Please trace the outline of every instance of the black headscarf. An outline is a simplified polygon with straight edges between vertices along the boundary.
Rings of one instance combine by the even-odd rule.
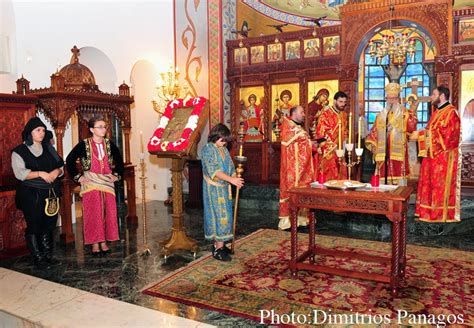
[[[53,139],[53,135],[52,131],[48,130],[45,131],[45,136],[42,142],[42,144],[47,145],[51,144],[51,140]]]
[[[46,125],[42,122],[40,118],[36,117],[32,117],[26,124],[22,133],[22,138],[26,145],[31,146],[33,143],[31,132],[38,127],[44,127],[46,131],[47,128]]]

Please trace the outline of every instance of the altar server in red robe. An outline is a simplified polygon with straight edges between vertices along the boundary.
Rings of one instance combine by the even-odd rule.
[[[459,148],[460,144],[460,117],[456,108],[449,101],[450,90],[443,86],[438,86],[431,95],[433,108],[432,114],[426,128],[415,135],[418,139],[419,147],[419,156],[423,157],[418,184],[418,188],[415,215],[420,221],[433,222],[460,222],[460,178],[461,160]]]
[[[347,103],[347,95],[343,92],[339,90],[334,97],[333,106],[324,108],[319,117],[316,132],[316,139],[321,140],[320,153],[318,156],[318,163],[319,167],[316,168],[316,176],[323,174],[326,181],[337,179],[343,179],[347,178],[347,171],[345,165],[341,171],[338,157],[335,150],[338,148],[339,138],[339,134],[341,137],[341,147],[348,136],[348,115],[344,110]],[[341,122],[341,133],[339,133],[339,122]]]

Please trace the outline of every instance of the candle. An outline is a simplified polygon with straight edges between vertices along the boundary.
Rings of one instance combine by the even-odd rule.
[[[243,154],[243,145],[240,145],[239,152],[239,156],[242,156]]]
[[[341,120],[339,117],[338,122],[338,149],[342,149],[342,127]]]
[[[351,144],[352,139],[351,134],[352,136],[352,112],[350,112],[349,115],[349,128],[348,143]]]
[[[358,144],[357,148],[361,148],[361,142],[362,126],[362,117],[359,117],[358,126]]]
[[[144,150],[143,137],[143,131],[140,131],[140,154],[144,154]]]

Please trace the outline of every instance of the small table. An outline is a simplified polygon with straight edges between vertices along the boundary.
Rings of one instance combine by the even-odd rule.
[[[383,187],[379,188],[360,190],[333,190],[320,186],[311,188],[293,188],[289,190],[290,198],[289,202],[291,227],[291,259],[289,265],[292,274],[296,276],[297,270],[301,269],[375,281],[379,282],[390,283],[392,295],[396,295],[399,286],[405,275],[406,257],[406,225],[408,201],[413,189],[409,186],[400,186],[394,190],[384,192]],[[297,215],[300,208],[328,210],[333,211],[353,212],[384,215],[392,224],[392,254],[390,258],[337,250],[323,249],[315,245],[315,227],[316,219],[314,211],[309,210],[309,242],[308,249],[298,256],[297,233]],[[390,263],[390,276],[379,274],[353,271],[345,269],[329,267],[315,264],[315,256],[318,254],[335,256],[350,257],[369,262]],[[309,258],[309,263],[303,261]]]

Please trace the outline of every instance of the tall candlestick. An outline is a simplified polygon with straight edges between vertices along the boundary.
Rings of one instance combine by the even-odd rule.
[[[359,117],[358,124],[358,144],[357,148],[361,149],[361,142],[362,126],[362,117]]]
[[[144,154],[144,150],[143,137],[143,131],[140,131],[140,153],[143,154]]]
[[[349,115],[349,128],[348,143],[351,144],[352,139],[351,135],[352,137],[352,112],[350,112]]]
[[[241,144],[239,148],[239,156],[242,156],[243,154],[243,145]]]
[[[341,120],[339,117],[338,122],[338,149],[342,149],[342,127]]]

